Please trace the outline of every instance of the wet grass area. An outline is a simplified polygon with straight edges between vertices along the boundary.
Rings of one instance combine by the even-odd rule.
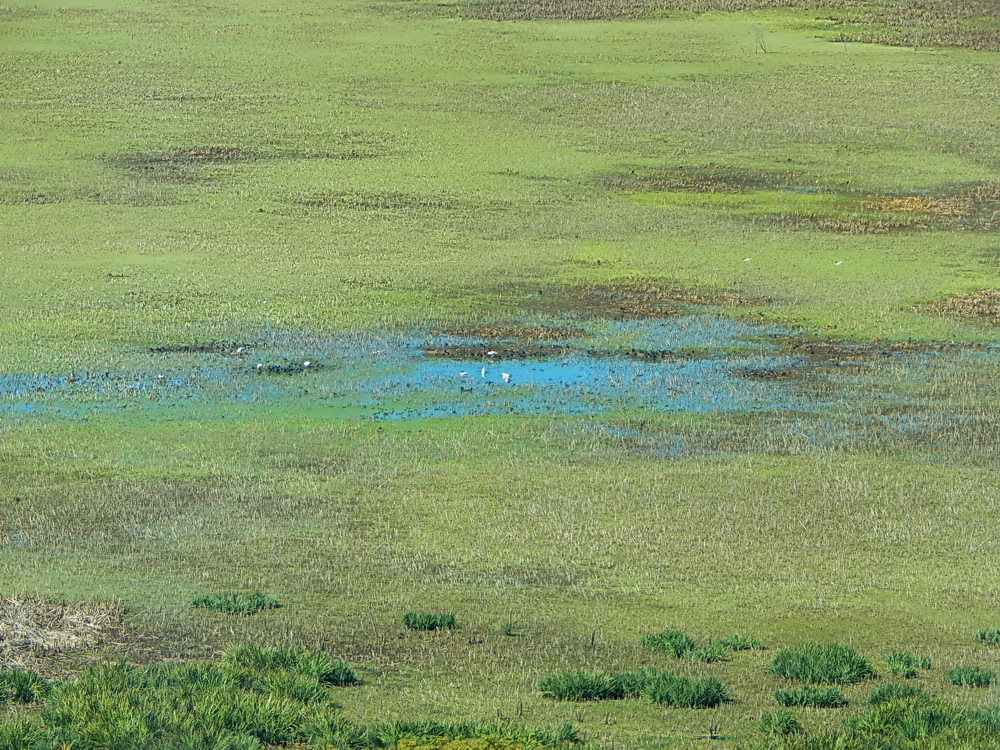
[[[636,170],[600,176],[597,181],[601,186],[631,195],[640,203],[718,212],[760,226],[789,230],[816,230],[847,234],[875,234],[903,231],[996,231],[1000,214],[1000,183],[987,181],[876,193],[852,188],[848,183],[838,184],[816,182],[793,170],[752,170],[717,164],[710,164],[699,167],[678,167],[648,171]]]
[[[795,332],[690,310],[672,316],[628,319],[577,315],[493,325],[399,332],[308,335],[301,332],[272,332],[237,340],[156,344],[130,353],[128,369],[0,376],[0,414],[5,421],[24,419],[86,419],[117,412],[155,419],[180,418],[215,407],[234,408],[250,415],[276,409],[310,410],[333,419],[403,420],[494,415],[598,416],[609,444],[665,455],[715,452],[720,445],[675,431],[614,426],[626,415],[740,415],[752,417],[758,433],[773,430],[776,445],[781,434],[809,435],[810,444],[836,443],[870,434],[903,435],[926,429],[935,432],[973,416],[942,413],[919,392],[898,387],[909,380],[917,387],[947,366],[996,368],[995,349],[864,342],[819,342],[798,337]],[[787,434],[789,420],[800,426]]]

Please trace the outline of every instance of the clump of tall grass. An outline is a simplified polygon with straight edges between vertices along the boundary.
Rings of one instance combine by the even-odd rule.
[[[721,638],[717,638],[710,641],[710,645],[714,645],[734,651],[753,650],[760,650],[766,647],[759,639],[747,637],[735,634]]]
[[[17,703],[34,703],[43,700],[51,690],[53,684],[33,671],[20,669],[0,670],[0,705],[6,702]]]
[[[992,629],[990,630],[980,630],[976,632],[976,639],[989,645],[996,645],[1000,644],[1000,629]]]
[[[683,657],[695,649],[697,645],[694,639],[681,631],[664,631],[659,633],[649,634],[642,638],[642,645],[651,650],[656,652],[668,654],[678,658]]]
[[[765,734],[771,736],[788,736],[803,733],[803,727],[793,714],[786,709],[778,709],[773,711],[763,713],[757,723],[758,730]]]
[[[468,750],[513,750],[562,747],[580,743],[579,731],[572,724],[563,723],[547,727],[535,727],[522,725],[508,721],[480,721],[444,722],[433,720],[418,721],[401,721],[375,725],[366,729],[363,741],[370,748],[400,750],[406,747],[434,750],[440,746],[452,750],[465,750],[459,745],[451,745],[462,741],[481,740],[477,743],[469,743]]]
[[[617,676],[605,671],[595,670],[567,670],[542,677],[539,683],[539,689],[544,696],[559,700],[574,701],[589,701],[617,699],[623,697],[622,685]]]
[[[712,708],[731,700],[724,683],[716,678],[692,678],[673,673],[665,673],[662,677],[647,684],[641,693],[643,697],[655,703],[672,706],[691,708]]]
[[[407,628],[415,630],[430,630],[453,629],[458,626],[455,614],[450,612],[438,613],[420,612],[422,613],[411,612],[404,614],[403,618],[404,624]]]
[[[293,644],[276,647],[272,646],[242,645],[233,646],[222,653],[222,663],[230,667],[245,668],[260,670],[282,670],[312,677],[324,683],[341,686],[357,684],[359,679],[356,673],[345,661],[331,657],[320,651],[306,649]]]
[[[869,696],[867,700],[868,706],[895,700],[908,699],[930,699],[929,694],[923,689],[914,685],[907,685],[890,683],[876,688]]]
[[[918,669],[932,669],[932,664],[931,659],[924,657],[918,657],[906,651],[899,651],[888,654],[885,658],[887,669],[890,673],[898,677],[905,678],[911,678],[916,677],[918,673]]]
[[[73,679],[52,686],[42,708],[31,720],[0,721],[0,747],[4,750],[55,750],[59,748],[99,748],[103,750],[197,750],[262,750],[266,747],[335,747],[341,750],[396,750],[408,746],[457,750],[542,750],[576,744],[580,739],[573,726],[527,727],[508,722],[400,722],[365,727],[344,717],[329,700],[329,683],[319,680],[328,676],[328,670],[314,668],[315,662],[301,657],[304,650],[288,649],[279,659],[273,652],[230,648],[228,661],[140,666],[123,663],[94,666]]]
[[[261,591],[242,592],[238,591],[229,591],[203,596],[192,601],[192,606],[200,608],[206,608],[230,614],[250,614],[271,608],[277,608],[281,606],[280,602],[275,598]]]
[[[976,666],[962,665],[964,666],[958,666],[948,671],[946,675],[950,683],[956,685],[972,687],[986,687],[993,683],[996,679],[996,671]]]
[[[775,655],[771,668],[774,673],[786,678],[812,683],[852,684],[868,678],[875,677],[875,673],[868,661],[854,648],[845,644],[835,643],[824,644],[812,642],[796,648],[783,648]]]
[[[834,708],[846,705],[848,701],[840,689],[833,687],[802,686],[797,688],[780,690],[775,691],[774,697],[777,702],[784,706],[808,706],[826,708]]]
[[[695,678],[687,677],[671,671],[648,668],[621,673],[616,677],[624,695],[628,697],[641,697],[656,703],[680,707],[699,708],[714,707],[731,700],[723,682],[715,678]]]
[[[813,735],[801,734],[763,738],[749,745],[743,745],[744,750],[996,750],[998,732],[1000,728],[1000,708],[972,710],[960,708],[944,701],[919,697],[901,697],[867,706],[861,713],[844,717],[842,729]]]

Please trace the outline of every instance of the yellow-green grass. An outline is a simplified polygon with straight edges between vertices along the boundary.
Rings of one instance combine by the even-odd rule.
[[[932,192],[997,178],[998,156],[990,101],[1000,70],[995,52],[832,43],[840,31],[818,9],[672,15],[643,20],[498,22],[408,13],[359,1],[142,4],[129,1],[41,2],[0,7],[0,65],[5,113],[0,125],[0,373],[110,369],[155,344],[224,340],[275,330],[372,329],[517,319],[525,290],[651,276],[772,300],[731,311],[800,326],[815,336],[988,341],[993,331],[980,323],[914,310],[929,299],[998,286],[996,239],[984,231],[930,228],[857,235],[748,219],[748,214],[842,212],[839,196]],[[748,735],[785,681],[767,672],[773,651],[740,652],[722,663],[677,662],[642,649],[642,635],[677,628],[703,640],[739,632],[777,648],[813,640],[850,642],[873,661],[898,649],[928,655],[936,666],[915,682],[965,705],[996,704],[996,693],[949,686],[944,671],[958,664],[996,668],[998,652],[975,641],[975,631],[996,627],[995,378],[984,370],[936,369],[885,390],[921,399],[930,412],[971,414],[975,424],[830,448],[792,431],[765,433],[765,417],[616,414],[608,419],[662,436],[694,435],[707,455],[672,459],[602,435],[589,418],[495,417],[372,423],[347,413],[277,404],[267,412],[210,404],[183,419],[101,416],[75,424],[21,418],[0,430],[0,590],[123,600],[137,629],[158,636],[167,655],[206,655],[228,643],[254,641],[320,646],[358,662],[364,683],[342,698],[358,720],[511,716],[533,723],[576,720],[593,740],[617,746],[686,747],[718,725],[729,736]],[[628,670],[646,665],[726,679],[736,703],[701,712],[625,700],[580,707],[546,701],[535,690],[540,675],[564,669]],[[620,189],[607,177],[711,165],[767,173],[784,170],[832,193],[802,194],[768,188],[725,194]],[[284,607],[239,619],[190,607],[205,592],[258,588],[276,595]],[[404,632],[401,617],[409,611],[455,612],[462,628],[452,633]],[[839,712],[796,711],[808,729],[837,724]],[[766,28],[767,54],[755,53],[753,28]],[[844,689],[856,706],[872,684]]]

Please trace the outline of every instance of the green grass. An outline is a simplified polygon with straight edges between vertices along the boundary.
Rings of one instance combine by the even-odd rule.
[[[904,699],[908,700],[930,698],[929,694],[923,688],[908,684],[894,684],[890,683],[878,687],[869,695],[866,701],[868,705],[873,705],[890,701]]]
[[[324,653],[294,645],[278,646],[237,645],[226,649],[222,654],[222,664],[233,667],[244,667],[259,670],[285,670],[297,674],[305,675],[321,682],[333,685],[353,685],[360,681],[355,671],[343,660],[335,659]]]
[[[605,415],[509,416],[374,422],[337,408],[338,391],[314,394],[315,407],[234,397],[176,412],[122,386],[107,413],[49,418],[10,410],[8,373],[118,372],[149,361],[151,347],[209,346],[176,355],[211,364],[237,346],[288,334],[310,349],[332,332],[372,331],[390,337],[416,329],[532,322],[567,288],[640,277],[754,300],[718,313],[795,327],[811,338],[987,342],[996,337],[985,319],[935,313],[923,303],[999,285],[996,247],[982,214],[935,214],[913,197],[947,200],[997,177],[994,118],[985,92],[997,73],[997,52],[975,48],[997,19],[960,20],[949,3],[934,3],[916,45],[900,3],[873,20],[868,7],[788,2],[769,9],[619,13],[636,3],[604,3],[594,19],[494,20],[428,2],[138,3],[133,0],[37,1],[0,7],[4,117],[0,119],[0,256],[10,270],[0,290],[0,592],[121,601],[129,621],[85,650],[18,652],[44,678],[79,674],[102,658],[200,659],[244,643],[303,643],[323,657],[259,652],[218,672],[200,671],[196,693],[220,720],[186,742],[260,743],[238,727],[255,715],[274,739],[333,744],[479,741],[467,718],[500,716],[554,726],[578,719],[587,741],[602,747],[689,748],[721,725],[728,748],[755,741],[756,723],[786,681],[768,669],[773,655],[711,633],[751,633],[774,650],[808,641],[856,643],[866,654],[927,653],[946,666],[978,661],[971,634],[995,617],[998,557],[985,520],[995,517],[996,375],[992,362],[930,351],[914,371],[897,351],[871,359],[876,376],[799,352],[812,365],[850,372],[852,387],[830,406],[825,371],[807,383],[781,383],[811,401],[803,413],[622,411]],[[870,729],[841,728],[832,712],[794,711],[805,732],[787,746],[820,747],[830,731],[867,750],[914,721],[941,747],[988,746],[977,714],[996,700],[897,658],[885,670],[917,671],[933,694],[961,702],[961,721],[943,708],[863,706],[869,685],[844,686],[850,712]],[[163,674],[150,681],[148,705],[88,687],[54,688],[69,724],[49,725],[32,703],[0,724],[0,746],[25,733],[111,748],[149,716],[182,732],[154,703],[177,690]],[[630,676],[629,699],[580,704],[543,697],[537,686],[544,676],[575,669]],[[222,617],[190,606],[207,592],[276,591],[284,606],[257,617]],[[687,695],[667,678],[651,678],[669,666],[702,683],[689,696],[733,695],[705,713],[643,699],[639,686],[656,685],[655,696]],[[461,630],[441,639],[401,627],[400,615],[417,606],[461,614]],[[673,623],[699,638],[680,653],[732,655],[697,663],[641,642]],[[270,380],[309,390],[302,360],[266,360]],[[329,653],[347,656],[365,682],[342,690],[316,676],[340,669]],[[534,749],[534,739],[500,720],[493,737]],[[798,672],[842,679],[857,668]],[[857,429],[841,434],[832,415],[846,414]],[[768,48],[755,52],[755,28]]]
[[[802,686],[802,687],[778,690],[774,694],[775,701],[784,706],[811,706],[821,708],[838,708],[848,704],[848,700],[839,688],[831,687]]]
[[[590,670],[569,670],[545,676],[539,682],[538,688],[543,696],[558,700],[575,701],[587,701],[610,700],[622,697],[624,693],[621,684],[615,675],[604,671]]]
[[[1000,629],[992,629],[990,630],[981,630],[976,632],[976,639],[988,645],[995,645],[1000,644]]]
[[[822,643],[810,642],[800,647],[780,649],[774,657],[771,666],[773,672],[782,677],[810,683],[824,683],[851,684],[874,677],[875,673],[868,661],[853,647],[839,643]]]
[[[761,733],[772,736],[785,736],[798,734],[803,731],[802,725],[791,712],[786,709],[779,709],[763,713],[758,721],[758,728]]]
[[[52,689],[52,683],[34,671],[14,668],[0,671],[0,704],[9,703],[35,703],[45,698]]]
[[[898,651],[888,654],[885,658],[885,662],[887,671],[895,676],[905,678],[915,678],[918,674],[918,670],[927,670],[932,668],[932,662],[930,658],[926,657],[919,657],[905,651]]]
[[[404,614],[403,619],[404,625],[408,628],[414,630],[447,630],[457,628],[457,620],[454,613],[447,612],[443,613],[412,612]]]
[[[986,687],[992,684],[996,679],[996,672],[986,668],[968,665],[954,667],[949,670],[946,675],[949,682],[954,685],[970,687]]]
[[[205,595],[192,600],[193,607],[212,609],[231,614],[250,614],[266,609],[276,608],[281,606],[278,600],[264,592],[256,591],[249,592],[231,591],[218,594]]]

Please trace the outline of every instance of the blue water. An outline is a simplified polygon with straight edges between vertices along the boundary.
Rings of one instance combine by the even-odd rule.
[[[271,330],[243,353],[169,353],[127,352],[130,369],[111,372],[95,361],[87,372],[0,375],[0,421],[23,419],[83,419],[107,413],[183,416],[185,412],[214,405],[234,405],[250,411],[281,405],[324,408],[323,414],[390,420],[496,414],[594,415],[621,412],[815,412],[841,403],[857,390],[859,375],[838,373],[777,379],[744,376],[741,371],[797,371],[805,360],[781,353],[775,337],[789,332],[708,315],[691,315],[666,319],[626,321],[559,319],[527,322],[574,327],[581,334],[562,340],[529,341],[491,340],[426,332],[351,333],[336,335]],[[463,346],[461,360],[429,356],[427,351]],[[523,360],[502,354],[519,348],[531,355]],[[636,350],[654,354],[650,359],[637,356]],[[495,347],[501,355],[487,354]]]

